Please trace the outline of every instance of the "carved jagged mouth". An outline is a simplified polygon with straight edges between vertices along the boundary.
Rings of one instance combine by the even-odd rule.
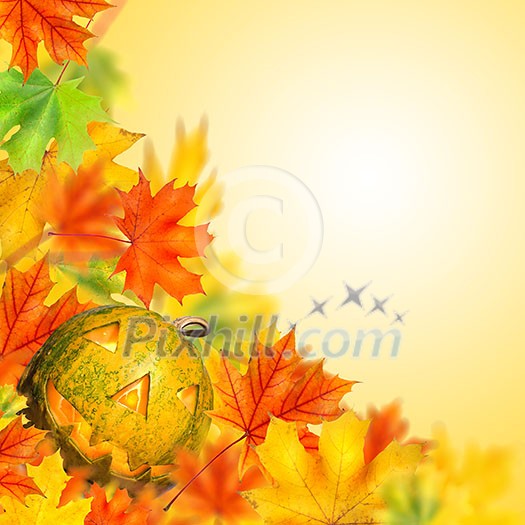
[[[133,479],[139,478],[150,469],[152,478],[160,477],[166,473],[169,467],[165,465],[151,466],[144,464],[134,470],[130,470],[128,454],[125,450],[108,441],[97,442],[97,438],[94,434],[91,426],[68,400],[59,393],[53,382],[49,380],[47,384],[47,391],[48,409],[56,424],[60,427],[71,427],[68,442],[90,463],[95,463],[104,457],[111,456],[111,462],[110,471],[117,476]],[[122,400],[118,395],[116,401],[130,409],[140,413],[140,409],[144,404],[140,399],[143,390],[135,391],[136,381],[129,390],[122,394]]]

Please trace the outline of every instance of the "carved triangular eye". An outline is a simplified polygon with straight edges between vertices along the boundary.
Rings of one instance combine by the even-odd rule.
[[[123,388],[111,397],[115,402],[146,417],[148,404],[150,383],[150,377],[148,373],[146,375]]]
[[[194,414],[196,409],[199,389],[198,385],[192,385],[192,386],[184,388],[178,391],[177,394],[178,399],[180,400],[191,414]]]
[[[85,338],[101,346],[110,352],[115,353],[117,348],[118,343],[119,329],[119,323],[113,323],[108,325],[92,330],[83,335]]]
[[[50,380],[47,385],[47,396],[49,404],[52,409],[54,419],[58,425],[66,426],[74,424],[84,424],[85,420],[73,405],[58,392],[52,380]]]

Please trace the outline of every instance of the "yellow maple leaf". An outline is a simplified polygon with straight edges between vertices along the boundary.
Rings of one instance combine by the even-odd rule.
[[[82,165],[85,168],[90,168],[98,164],[105,166],[103,171],[105,182],[109,185],[116,187],[123,191],[129,191],[133,185],[137,184],[138,180],[138,172],[122,165],[114,161],[115,157],[126,151],[145,135],[138,133],[130,132],[107,123],[101,123],[93,122],[88,125],[88,132],[97,149],[87,151],[84,153]],[[63,168],[68,166],[64,163],[62,163]]]
[[[208,121],[206,117],[202,117],[198,127],[189,133],[187,133],[182,120],[178,120],[176,127],[176,139],[178,146],[173,152],[169,167],[170,179],[177,179],[180,184],[187,183],[191,185],[196,184],[204,167],[208,161],[209,155],[207,140]]]
[[[192,186],[202,181],[202,174],[209,158],[209,154],[207,134],[208,127],[207,120],[203,117],[197,127],[188,133],[182,120],[177,120],[175,139],[168,170],[164,170],[156,154],[155,149],[151,141],[147,141],[144,146],[144,159],[142,165],[142,169],[151,183],[151,188],[153,195],[168,181],[174,180],[174,186],[182,186],[187,183]]]
[[[175,140],[172,151],[170,163],[167,171],[163,170],[161,163],[156,154],[155,149],[151,141],[146,141],[144,147],[144,157],[142,165],[142,170],[150,182],[152,194],[156,194],[168,181],[174,181],[174,187],[180,187],[186,184],[193,186],[197,184],[194,200],[199,206],[198,216],[200,223],[207,222],[220,211],[223,192],[223,187],[217,180],[217,174],[214,169],[207,177],[203,173],[209,157],[207,133],[208,126],[206,118],[202,118],[198,126],[190,132],[186,132],[184,124],[180,119],[177,123]],[[192,211],[184,217],[181,223],[190,226],[195,225],[197,210]]]
[[[387,503],[388,511],[386,523],[390,525],[403,525],[407,523],[414,523],[420,525],[516,525],[520,522],[518,514],[505,506],[500,499],[507,492],[512,480],[512,473],[515,457],[512,449],[505,447],[493,447],[483,450],[476,444],[470,444],[462,455],[453,448],[445,428],[441,425],[435,428],[434,437],[436,446],[418,468],[414,477],[393,480],[385,486],[382,493]]]
[[[453,448],[448,434],[443,426],[437,426],[434,431],[434,438],[439,446],[430,454],[430,460],[419,469],[418,475],[432,484],[440,502],[440,509],[431,525],[516,525],[520,522],[517,514],[499,504],[499,500],[508,490],[512,480],[512,470],[515,452],[510,448],[492,446],[483,451],[477,444],[469,444],[462,456]]]
[[[43,191],[45,186],[45,178],[30,169],[16,175],[9,166],[7,160],[2,160],[0,164],[0,237],[2,241],[2,259],[16,261],[37,247],[43,231],[44,221],[39,210],[42,204]]]
[[[114,126],[109,123],[93,122],[88,125],[88,133],[96,148],[84,152],[81,166],[87,171],[97,165],[103,167],[104,183],[118,188],[123,191],[127,191],[138,182],[138,172],[134,170],[121,165],[114,161],[116,157],[127,150],[145,135],[144,134],[131,132]],[[58,180],[63,180],[70,176],[73,171],[67,163],[63,162],[57,165],[58,146],[55,140],[50,146],[43,160],[42,172],[53,171]]]
[[[337,420],[323,424],[319,445],[319,453],[314,455],[307,452],[299,441],[295,423],[287,423],[274,418],[270,425],[265,443],[255,448],[263,464],[275,481],[275,486],[248,491],[243,494],[268,524],[293,525],[316,523],[335,525],[340,524],[350,525],[369,523],[381,523],[384,504],[378,489],[394,474],[409,473],[415,469],[421,458],[420,445],[401,446],[394,441],[368,465],[364,464],[363,445],[369,423],[358,419],[354,412],[347,412]]]
[[[66,475],[63,469],[60,453],[56,453],[45,458],[39,467],[27,466],[28,475],[33,479],[44,494],[44,497],[37,495],[28,495],[25,499],[25,505],[12,498],[6,497],[0,497],[0,503],[5,511],[0,517],[0,525],[51,525],[83,525],[85,517],[90,511],[92,498],[71,502],[57,509],[62,491],[70,477]]]

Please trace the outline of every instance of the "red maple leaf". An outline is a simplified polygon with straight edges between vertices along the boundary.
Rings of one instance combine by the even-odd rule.
[[[395,400],[389,404],[384,406],[380,409],[372,405],[368,407],[366,419],[371,421],[365,438],[364,451],[364,455],[365,463],[368,464],[385,449],[394,440],[404,444],[423,444],[422,452],[424,453],[430,448],[430,443],[425,443],[425,441],[417,438],[406,439],[409,429],[409,424],[408,419],[402,417],[402,408],[400,400]]]
[[[38,429],[34,427],[24,428],[22,421],[22,417],[18,417],[11,422],[4,428],[0,432],[0,463],[4,463],[17,465],[26,463],[39,456],[36,448],[37,444],[44,439],[46,432]]]
[[[90,513],[86,517],[84,521],[85,525],[141,525],[145,524],[149,511],[142,506],[131,503],[134,502],[129,496],[126,490],[118,488],[112,498],[108,502],[105,490],[96,484],[91,487],[90,493],[87,496],[93,496]]]
[[[177,452],[177,467],[171,477],[177,484],[174,490],[178,490],[192,480],[170,510],[174,525],[189,525],[199,523],[207,523],[214,519],[223,523],[234,525],[257,519],[258,515],[245,499],[239,494],[243,491],[265,486],[269,483],[258,468],[251,468],[240,481],[237,470],[242,449],[242,444],[231,445],[236,440],[233,432],[226,429],[216,440],[208,441],[199,456],[187,450],[182,449]],[[161,520],[163,500],[151,506],[153,510],[152,518]]]
[[[76,298],[76,291],[72,290],[63,296],[55,303],[49,307],[43,304],[53,284],[49,277],[49,268],[46,259],[41,259],[26,272],[22,272],[12,268],[7,273],[0,302],[0,384],[17,384],[24,369],[32,357],[56,328],[74,315],[94,306],[92,303],[80,304]]]
[[[17,499],[23,504],[27,495],[33,494],[44,495],[34,482],[33,479],[23,474],[18,473],[6,466],[0,467],[0,496],[6,496]]]
[[[82,65],[87,65],[86,58],[87,51],[83,44],[85,40],[94,36],[91,32],[74,22],[72,18],[78,16],[92,19],[96,13],[111,7],[105,0],[1,0],[0,5],[0,36],[12,44],[13,50],[10,66],[20,66],[26,81],[34,69],[38,67],[37,52],[38,44],[43,41],[48,52],[54,61],[60,64],[66,60],[72,60]]]
[[[86,497],[91,486],[89,480],[92,470],[90,466],[79,466],[70,468],[67,473],[70,477],[67,481],[65,486],[61,494],[57,508],[61,507],[72,501]]]
[[[207,224],[194,227],[182,226],[178,222],[196,206],[193,200],[195,189],[187,185],[174,189],[172,181],[166,184],[155,196],[151,195],[150,183],[146,179],[139,170],[139,182],[128,192],[120,192],[125,213],[124,218],[115,217],[116,224],[131,244],[119,261],[114,273],[126,271],[125,287],[134,291],[148,308],[151,300],[156,282],[166,291],[180,302],[185,295],[204,292],[200,283],[200,276],[190,272],[181,265],[179,258],[199,257],[211,240],[211,236],[207,233]]]
[[[60,182],[54,170],[49,170],[42,210],[42,215],[47,223],[52,226],[52,249],[60,252],[68,259],[82,260],[89,259],[95,252],[100,257],[109,258],[122,252],[122,242],[112,239],[108,234],[114,226],[112,215],[120,209],[120,200],[116,190],[104,182],[103,164],[97,164],[87,168],[80,166],[77,174],[71,169]]]
[[[265,439],[271,415],[284,420],[298,422],[298,428],[301,441],[309,448],[315,447],[317,440],[307,429],[307,424],[319,424],[324,420],[333,420],[342,413],[339,403],[343,395],[350,391],[355,382],[345,380],[335,376],[330,376],[323,371],[323,361],[318,361],[304,366],[304,361],[295,349],[295,335],[293,330],[269,349],[258,342],[255,354],[251,356],[246,374],[242,375],[224,355],[217,374],[218,378],[215,388],[224,405],[209,413],[212,417],[244,432],[246,436],[245,444],[239,465],[239,470],[241,477],[251,465],[259,462],[252,446],[261,444]]]

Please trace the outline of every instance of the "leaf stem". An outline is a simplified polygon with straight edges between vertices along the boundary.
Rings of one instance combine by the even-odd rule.
[[[66,71],[68,67],[71,62],[71,60],[67,60],[64,64],[60,73],[54,85],[55,87],[58,86],[62,79],[62,78]]]
[[[219,458],[231,448],[245,439],[249,434],[245,433],[243,435],[225,447],[222,451],[217,454],[188,481],[181,489],[164,508],[163,511],[168,511],[175,502],[190,485],[209,467]]]
[[[101,238],[128,244],[132,244],[131,240],[126,239],[122,239],[106,235],[101,234],[81,233],[64,233],[48,232],[48,236],[53,236],[76,237],[90,237]]]
[[[70,59],[65,62],[59,75],[54,85],[55,87],[59,85],[68,67],[71,62],[71,60]],[[93,19],[90,19],[84,29],[88,29]]]

